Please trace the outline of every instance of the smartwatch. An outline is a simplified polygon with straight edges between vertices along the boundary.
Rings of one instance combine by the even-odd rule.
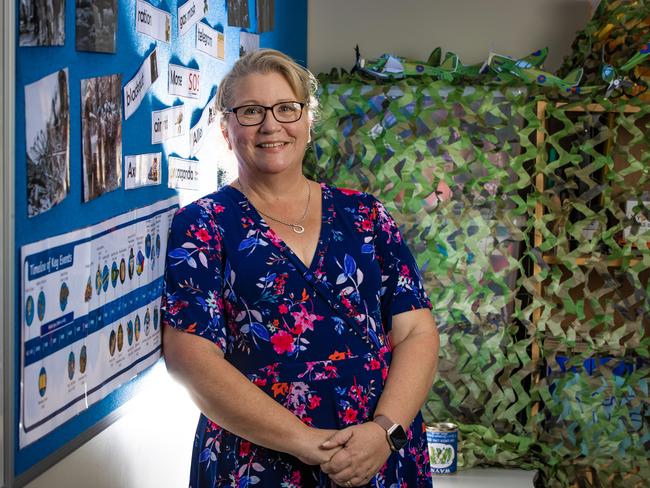
[[[401,450],[407,442],[407,435],[403,427],[399,424],[394,422],[384,415],[378,415],[372,420],[386,431],[387,440],[391,450],[394,452]]]

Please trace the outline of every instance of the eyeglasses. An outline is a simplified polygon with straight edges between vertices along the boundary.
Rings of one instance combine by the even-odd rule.
[[[271,111],[276,121],[283,123],[292,123],[298,121],[301,117],[305,103],[293,101],[289,102],[280,102],[271,106],[253,105],[245,105],[231,108],[224,111],[223,114],[233,113],[241,126],[254,126],[262,124],[266,117],[267,111]]]

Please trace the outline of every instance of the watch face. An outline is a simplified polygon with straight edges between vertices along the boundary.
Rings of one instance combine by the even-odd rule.
[[[407,440],[407,436],[405,431],[401,425],[396,425],[389,434],[390,439],[393,447],[395,451],[399,451],[406,444]]]

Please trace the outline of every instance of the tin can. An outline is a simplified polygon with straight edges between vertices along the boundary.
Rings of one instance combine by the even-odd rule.
[[[437,423],[426,427],[426,433],[430,460],[431,474],[451,474],[456,472],[457,467],[458,429],[454,423]]]

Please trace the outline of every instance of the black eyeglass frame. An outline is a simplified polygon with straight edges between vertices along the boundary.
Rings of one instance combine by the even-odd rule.
[[[277,122],[285,124],[294,123],[300,120],[304,111],[304,108],[307,104],[303,102],[293,101],[282,101],[284,102],[279,102],[271,106],[265,106],[258,104],[248,104],[239,106],[224,110],[223,114],[234,114],[238,123],[242,126],[249,127],[263,124],[266,119],[267,113],[270,111]],[[241,122],[237,113],[240,109],[249,107],[260,107],[265,109],[264,116],[260,122],[251,124]],[[274,107],[284,104],[296,104],[300,106],[300,114],[294,121],[283,121],[278,119],[274,111]]]

